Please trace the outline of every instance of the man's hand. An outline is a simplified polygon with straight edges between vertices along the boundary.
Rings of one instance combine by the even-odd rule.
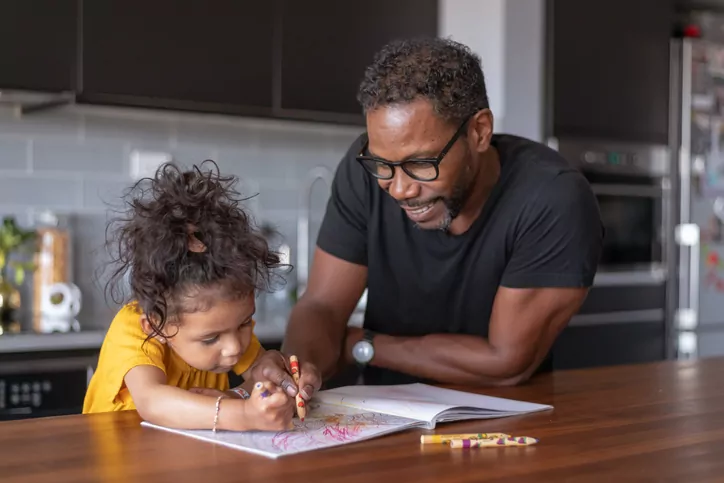
[[[299,362],[300,370],[300,381],[298,389],[292,377],[288,358],[279,351],[265,351],[256,361],[250,369],[244,374],[245,379],[250,379],[254,381],[269,381],[275,384],[283,390],[290,396],[295,397],[298,391],[305,400],[311,399],[314,392],[321,387],[321,376],[318,370],[313,364],[302,361]]]
[[[299,375],[299,388],[301,397],[308,401],[313,397],[314,392],[320,389],[322,381],[321,373],[313,363],[300,361],[299,366],[300,370]]]

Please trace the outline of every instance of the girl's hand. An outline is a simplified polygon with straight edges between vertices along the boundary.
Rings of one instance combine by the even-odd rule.
[[[245,406],[245,418],[250,429],[272,431],[279,431],[291,429],[294,412],[294,400],[286,394],[277,386],[269,382],[257,382],[254,387],[249,399],[244,400]]]

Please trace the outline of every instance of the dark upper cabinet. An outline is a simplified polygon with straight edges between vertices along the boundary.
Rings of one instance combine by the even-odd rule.
[[[549,69],[549,109],[548,134],[557,137],[581,137],[647,143],[666,144],[668,137],[669,75],[669,49],[674,17],[673,0],[639,0],[635,2],[612,0],[591,2],[578,0],[548,0],[548,56],[546,64]]]
[[[243,110],[264,112],[272,107],[274,1],[258,2],[231,0],[181,1],[173,0],[85,0],[83,4],[83,100],[225,112]]]
[[[0,88],[9,88],[57,92],[74,90],[76,84],[77,14],[77,0],[4,0],[0,6]]]
[[[311,1],[283,0],[281,71],[281,105],[282,109],[316,111],[349,114],[361,114],[361,109],[356,100],[357,90],[365,69],[372,62],[375,52],[392,39],[424,35],[437,36],[437,0],[368,0],[359,8],[351,8],[349,3],[336,0],[315,0]]]

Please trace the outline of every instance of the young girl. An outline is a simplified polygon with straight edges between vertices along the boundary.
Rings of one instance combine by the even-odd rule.
[[[83,413],[136,409],[144,420],[164,426],[189,429],[276,430],[289,428],[294,412],[293,397],[298,390],[289,380],[285,357],[276,351],[264,351],[254,333],[255,291],[268,287],[273,269],[280,259],[270,251],[265,240],[254,230],[233,189],[235,178],[220,176],[215,162],[207,161],[213,169],[204,171],[198,166],[184,173],[173,164],[163,165],[154,178],[140,181],[129,191],[124,216],[108,227],[114,234],[111,246],[118,251],[113,261],[117,264],[108,286],[115,297],[126,275],[130,282],[131,298],[112,321],[101,349],[99,362],[86,394]],[[244,386],[230,391],[227,372],[231,370],[245,378]],[[276,383],[253,380],[273,374]],[[250,370],[261,364],[264,370]],[[284,381],[286,392],[278,386]]]

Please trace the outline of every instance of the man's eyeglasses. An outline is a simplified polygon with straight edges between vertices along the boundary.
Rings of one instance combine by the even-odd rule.
[[[357,161],[373,176],[379,179],[388,180],[394,178],[395,167],[399,166],[405,173],[413,179],[420,181],[427,182],[435,180],[439,175],[439,164],[463,132],[469,118],[468,116],[462,123],[449,141],[436,158],[415,158],[397,162],[389,161],[366,154],[368,146],[368,140],[365,144],[360,155],[356,157]]]

